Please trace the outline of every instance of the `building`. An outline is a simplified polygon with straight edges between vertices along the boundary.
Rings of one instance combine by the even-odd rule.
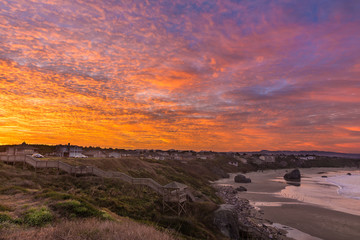
[[[118,152],[114,151],[112,153],[111,151],[108,155],[109,158],[121,158],[122,156],[122,154]]]
[[[13,155],[20,156],[31,155],[35,153],[35,149],[37,148],[27,145],[24,141],[21,145],[17,145],[9,146],[7,147],[5,152],[1,152],[0,155]]]
[[[96,158],[106,158],[107,156],[102,150],[94,149],[92,150],[90,150],[83,152],[83,154],[89,157]]]
[[[259,157],[259,159],[265,162],[270,162],[268,163],[275,162],[275,156],[274,156],[263,155]]]
[[[67,145],[58,145],[56,148],[56,155],[60,157],[77,157],[82,155],[83,149],[81,147],[75,146],[71,146],[70,143]]]
[[[307,156],[303,157],[299,157],[300,160],[315,160],[316,159],[315,156]]]
[[[247,164],[248,160],[247,162],[247,159],[239,156],[235,156],[234,158],[244,164]]]

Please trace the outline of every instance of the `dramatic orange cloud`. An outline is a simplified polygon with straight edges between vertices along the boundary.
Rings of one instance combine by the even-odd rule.
[[[130,148],[182,149],[226,151],[277,150],[319,150],[360,152],[360,72],[359,68],[360,42],[359,15],[360,5],[358,1],[239,1],[234,0],[216,1],[96,1],[66,0],[62,1],[6,0],[0,3],[0,144],[12,144],[21,142],[55,144],[70,142],[77,145]]]

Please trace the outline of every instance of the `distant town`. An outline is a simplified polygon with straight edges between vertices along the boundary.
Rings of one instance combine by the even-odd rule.
[[[281,162],[281,159],[285,159],[300,163],[310,160],[315,160],[321,157],[343,158],[350,159],[360,159],[360,154],[354,154],[330,152],[318,151],[272,151],[264,150],[256,152],[218,152],[208,151],[176,150],[172,149],[168,150],[154,150],[142,149],[130,150],[109,148],[91,147],[85,147],[68,144],[64,145],[46,145],[28,144],[24,142],[22,144],[16,145],[4,145],[0,146],[0,156],[13,155],[31,155],[36,158],[56,157],[65,158],[114,158],[118,159],[127,158],[134,158],[162,161],[163,160],[171,160],[180,161],[184,163],[188,161],[201,160],[212,160],[216,158],[225,158],[229,160],[228,164],[235,166],[239,166],[239,164],[251,164],[260,165],[268,163],[273,163],[278,161],[282,167],[286,167],[288,161]]]

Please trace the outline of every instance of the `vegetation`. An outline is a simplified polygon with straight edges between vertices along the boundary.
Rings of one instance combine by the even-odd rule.
[[[49,223],[53,220],[53,216],[52,214],[47,207],[40,207],[42,208],[34,209],[29,209],[25,214],[23,217],[23,223],[30,226],[36,227],[40,227],[45,225]]]
[[[68,200],[64,201],[58,202],[50,206],[56,211],[61,214],[60,215],[71,219],[72,218],[81,218],[96,217],[100,217],[102,216],[102,212],[97,209],[93,206],[83,201],[82,202],[75,200]]]
[[[164,185],[173,181],[181,182],[189,186],[193,192],[201,201],[187,204],[188,214],[181,216],[162,212],[162,197],[147,187],[131,185],[116,179],[103,179],[91,176],[76,177],[63,173],[59,174],[55,171],[41,170],[36,173],[31,169],[23,169],[22,164],[10,166],[0,162],[0,234],[31,236],[32,232],[31,227],[42,227],[40,231],[44,231],[44,236],[53,237],[58,233],[58,229],[70,229],[71,224],[84,225],[71,231],[78,236],[71,239],[111,239],[110,231],[118,237],[123,226],[118,222],[123,216],[153,227],[145,226],[159,234],[154,228],[162,230],[171,229],[177,233],[177,237],[188,239],[221,239],[222,235],[213,227],[212,213],[221,201],[209,182],[226,176],[228,172],[244,172],[262,169],[319,166],[359,166],[359,160],[345,160],[333,158],[319,158],[315,160],[297,161],[295,156],[279,156],[274,163],[257,164],[256,159],[248,158],[249,164],[239,163],[238,167],[227,164],[234,159],[225,155],[223,155],[211,160],[198,160],[185,162],[169,160],[158,161],[131,157],[119,159],[97,159],[93,158],[81,159],[60,159],[72,164],[81,165],[93,165],[105,170],[115,170],[123,172],[134,177],[149,177]],[[90,231],[87,227],[96,223],[97,228]],[[165,234],[163,239],[172,239],[169,234]],[[50,224],[56,228],[49,228],[46,224]],[[60,235],[64,239],[71,236]],[[19,231],[19,226],[24,230]],[[9,224],[17,227],[9,227]],[[89,235],[84,234],[87,230]]]
[[[11,208],[5,205],[1,204],[0,205],[0,212],[3,211],[11,211]]]
[[[0,213],[0,223],[8,222],[12,222],[12,220],[10,216],[6,214],[2,213]]]
[[[162,214],[162,197],[147,187],[131,185],[116,179],[103,179],[96,177],[76,177],[61,173],[57,175],[44,170],[36,173],[31,169],[23,169],[22,164],[11,166],[4,164],[0,167],[0,198],[2,205],[14,210],[4,224],[11,224],[21,226],[36,227],[45,226],[49,223],[53,225],[69,220],[73,220],[95,218],[99,221],[106,221],[106,219],[115,219],[119,217],[127,217],[152,226],[159,229],[172,229],[178,232],[181,238],[198,239],[220,239],[221,235],[212,225],[212,213],[217,207],[215,203],[208,201],[201,203],[191,203],[187,205],[189,214],[180,217],[173,213]],[[200,171],[205,168],[199,167],[198,172],[186,173],[186,169],[166,161],[160,162],[152,161],[134,160],[126,169],[121,160],[109,159],[98,160],[94,159],[85,160],[76,160],[78,164],[88,165],[93,164],[107,170],[114,169],[121,169],[135,177],[151,177],[165,185],[175,180],[189,185],[196,189],[202,189],[197,195],[205,199],[212,199],[216,202],[221,202],[212,189],[208,180],[217,178],[215,173],[204,171],[204,177],[199,176]],[[1,201],[2,196],[9,198],[8,202]],[[140,168],[136,166],[141,164],[146,167]]]
[[[97,240],[101,239],[114,240],[141,240],[145,238],[151,240],[170,240],[175,239],[173,232],[166,231],[162,232],[146,225],[137,223],[127,219],[122,219],[119,221],[103,221],[96,219],[83,219],[85,220],[63,221],[55,224],[51,227],[45,227],[38,229],[31,228],[23,229],[10,228],[2,229],[0,227],[0,233],[1,239],[6,240],[14,239],[29,240],[35,239],[40,240],[46,240],[50,239],[59,240],[67,239],[78,240]]]

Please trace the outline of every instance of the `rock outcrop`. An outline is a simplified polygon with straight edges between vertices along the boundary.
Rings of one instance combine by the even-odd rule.
[[[247,191],[247,189],[245,187],[241,186],[240,186],[235,189],[235,190],[239,192]]]
[[[226,204],[222,204],[214,213],[214,223],[223,234],[229,238],[235,240],[240,239],[239,229],[238,224],[239,226],[237,215],[235,212],[235,207],[234,205]]]
[[[244,175],[240,174],[239,174],[234,177],[234,181],[237,183],[251,183],[251,179],[250,178],[246,178]]]
[[[301,175],[299,169],[296,169],[294,170],[289,173],[287,173],[284,175],[284,179],[288,181],[300,181],[301,179]]]
[[[252,206],[250,204],[249,200],[242,198],[235,189],[229,186],[216,186],[218,196],[222,198],[225,202],[224,208],[231,209],[231,212],[237,215],[238,221],[238,227],[239,231],[240,239],[260,239],[264,240],[277,239],[286,239],[281,231],[273,227],[265,225],[265,223],[270,223],[269,221],[264,219],[262,215],[263,213],[259,212]],[[226,206],[230,206],[228,208]]]

